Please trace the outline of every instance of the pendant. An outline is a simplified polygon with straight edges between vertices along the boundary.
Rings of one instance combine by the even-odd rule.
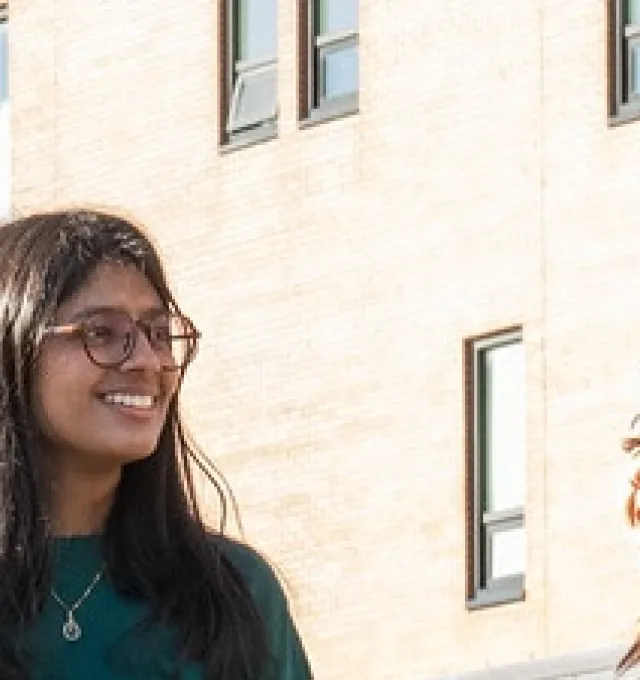
[[[70,642],[74,642],[80,639],[82,634],[82,630],[80,626],[75,619],[72,612],[69,612],[67,620],[63,623],[62,628],[62,634],[65,639]]]

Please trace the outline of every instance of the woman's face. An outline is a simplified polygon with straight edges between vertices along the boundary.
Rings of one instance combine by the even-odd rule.
[[[33,397],[35,414],[40,426],[46,451],[55,465],[72,466],[85,471],[108,469],[144,458],[153,453],[166,418],[169,403],[178,386],[179,372],[162,370],[159,360],[143,333],[138,333],[136,346],[130,358],[117,368],[102,368],[92,363],[85,352],[82,339],[76,335],[53,335],[44,337],[35,372]],[[57,325],[70,324],[83,318],[93,308],[112,308],[126,311],[134,320],[163,308],[160,298],[146,277],[133,266],[103,264],[98,266],[82,287],[60,307],[53,323]]]

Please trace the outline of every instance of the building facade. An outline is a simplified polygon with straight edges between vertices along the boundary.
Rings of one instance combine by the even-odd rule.
[[[10,117],[8,91],[8,34],[7,30],[8,22],[8,4],[0,2],[0,216],[8,216],[11,202],[10,145]]]
[[[489,3],[424,0],[200,0],[133,3],[122,0],[10,0],[0,32],[0,168],[13,213],[80,203],[124,209],[149,226],[166,257],[181,302],[203,331],[202,351],[185,385],[187,417],[201,444],[225,473],[240,502],[247,538],[273,557],[287,577],[294,611],[318,678],[374,680],[608,678],[617,654],[630,641],[640,606],[638,554],[623,515],[629,469],[618,444],[630,417],[640,409],[638,297],[638,160],[640,156],[640,2],[636,0],[499,0]]]

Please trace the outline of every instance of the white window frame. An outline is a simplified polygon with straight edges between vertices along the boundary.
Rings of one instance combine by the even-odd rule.
[[[495,577],[492,573],[493,543],[495,534],[525,528],[525,511],[522,505],[496,511],[485,511],[486,452],[483,445],[484,424],[481,409],[484,387],[482,380],[482,363],[487,352],[505,345],[524,342],[521,329],[515,329],[467,341],[465,362],[470,375],[467,381],[467,427],[470,431],[467,448],[468,504],[467,526],[468,544],[470,551],[467,561],[468,578],[467,589],[467,609],[473,609],[524,599],[525,573]]]
[[[263,74],[266,77],[275,76],[277,80],[277,58],[255,61],[236,61],[234,65],[235,81],[229,107],[229,114],[226,128],[228,133],[238,132],[259,126],[274,124],[277,118],[277,99],[275,98],[270,112],[267,117],[240,117],[243,91],[248,81]]]
[[[640,118],[640,92],[634,92],[632,85],[634,78],[635,65],[632,59],[633,47],[640,47],[640,23],[628,24],[626,19],[627,0],[610,0],[610,33],[612,44],[610,48],[610,76],[611,80],[610,97],[611,101],[610,119],[611,123],[623,122]]]
[[[316,7],[319,0],[301,0],[306,3],[307,19],[306,23],[308,52],[307,60],[308,64],[306,77],[308,85],[307,90],[307,117],[312,120],[328,118],[358,111],[359,104],[359,89],[339,97],[327,98],[323,95],[326,90],[324,81],[323,64],[325,55],[355,46],[358,50],[358,69],[360,70],[359,35],[359,26],[351,30],[325,34],[318,34],[316,23]]]
[[[633,58],[634,50],[640,52],[640,25],[625,26],[625,44],[627,77],[626,78],[626,90],[627,94],[626,99],[629,104],[633,103],[640,102],[640,88],[635,92],[633,88],[633,84],[636,79],[635,75],[636,64]]]
[[[237,0],[220,0],[226,3],[225,51],[226,63],[226,78],[228,85],[226,96],[227,105],[225,113],[226,118],[224,126],[228,142],[240,142],[240,146],[247,142],[258,141],[276,136],[277,130],[278,107],[277,102],[277,83],[274,105],[267,118],[239,117],[242,110],[242,95],[247,83],[262,74],[266,77],[271,77],[275,69],[277,79],[277,54],[272,57],[258,60],[236,60],[238,35],[236,18],[237,8]]]

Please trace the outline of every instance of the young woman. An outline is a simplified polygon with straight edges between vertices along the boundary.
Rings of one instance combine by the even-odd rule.
[[[179,309],[169,289],[157,253],[140,229],[118,216],[92,211],[63,211],[23,217],[0,228],[0,311],[2,332],[0,382],[0,679],[5,680],[310,680],[311,674],[281,588],[267,564],[251,549],[224,537],[224,520],[219,532],[206,529],[199,514],[191,473],[193,463],[208,471],[208,463],[187,440],[179,415],[180,382],[197,349],[199,332]],[[224,516],[225,498],[221,485],[214,478]]]

